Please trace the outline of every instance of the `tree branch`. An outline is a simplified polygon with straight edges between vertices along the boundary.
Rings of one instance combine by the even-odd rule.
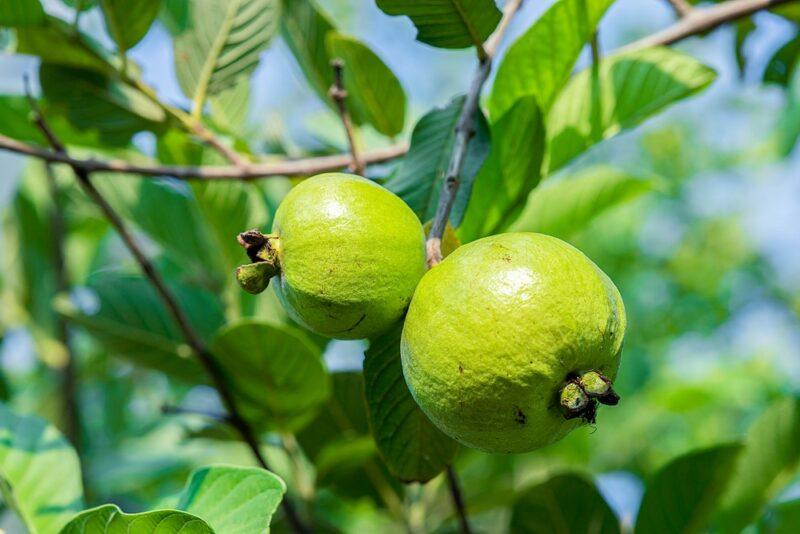
[[[350,167],[352,171],[359,175],[363,176],[365,172],[365,166],[359,155],[356,145],[353,126],[346,102],[347,94],[343,81],[343,74],[344,64],[343,60],[337,58],[332,61],[331,65],[334,75],[334,81],[332,86],[330,87],[329,94],[336,104],[340,119],[343,125],[346,135],[351,157],[351,162]]]
[[[454,507],[457,513],[461,534],[471,534],[471,529],[468,520],[468,516],[463,498],[455,471],[452,466],[448,466],[446,470],[446,476]]]
[[[254,432],[239,410],[234,396],[224,377],[223,371],[194,328],[172,292],[153,264],[133,237],[126,224],[91,181],[90,172],[79,166],[72,166],[74,173],[82,189],[101,211],[115,229],[166,307],[190,347],[210,378],[226,407],[231,425],[235,428],[251,451],[259,465],[265,469],[269,469]],[[42,132],[50,141],[55,151],[67,158],[65,147],[54,134],[41,113],[35,107],[34,112],[34,120]],[[304,533],[308,531],[300,519],[290,499],[283,499],[282,505],[287,517],[295,532]]]
[[[510,0],[505,4],[503,17],[493,35],[489,37],[484,48],[486,55],[480,62],[468,92],[455,129],[455,141],[436,211],[426,245],[429,268],[442,261],[441,242],[460,183],[460,177],[466,157],[469,142],[474,133],[474,117],[477,111],[481,91],[491,71],[493,59],[503,35],[507,29],[510,21],[520,8],[522,0]]]
[[[686,0],[667,0],[679,18],[688,16],[694,11],[695,7]]]

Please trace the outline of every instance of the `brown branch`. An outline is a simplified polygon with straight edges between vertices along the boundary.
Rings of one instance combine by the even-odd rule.
[[[624,52],[656,46],[668,45],[692,36],[700,34],[759,11],[792,2],[797,2],[797,0],[731,0],[706,8],[696,8],[688,15],[669,27],[622,47],[620,51]]]
[[[351,157],[351,162],[350,167],[352,171],[359,175],[363,176],[365,172],[365,166],[359,155],[355,140],[353,124],[347,107],[346,100],[348,94],[344,86],[343,79],[343,74],[344,64],[343,60],[336,58],[331,63],[335,80],[329,90],[329,94],[336,104],[340,119],[343,125],[346,135]]]
[[[462,534],[471,534],[471,529],[468,520],[468,516],[466,508],[455,471],[452,466],[448,466],[446,470],[446,474],[448,485],[455,509],[458,517],[460,530]]]
[[[679,17],[685,17],[691,14],[694,11],[695,7],[686,0],[667,0],[675,12]]]
[[[259,163],[248,163],[242,166],[186,166],[138,164],[120,160],[82,159],[71,157],[65,153],[43,148],[0,135],[0,150],[21,154],[53,163],[62,163],[89,173],[101,172],[131,174],[147,177],[171,177],[182,180],[248,180],[284,176],[303,176],[346,168],[351,162],[351,154],[341,154],[301,159]],[[382,163],[400,157],[408,151],[408,144],[400,144],[369,152],[361,157],[366,164]]]
[[[72,166],[74,173],[82,189],[101,211],[114,228],[136,261],[164,304],[200,363],[203,367],[217,390],[228,413],[231,425],[235,428],[261,467],[265,469],[269,468],[254,432],[239,410],[234,394],[225,379],[224,374],[215,358],[200,337],[164,280],[136,241],[123,220],[94,185],[91,180],[89,171],[79,166]],[[53,133],[42,114],[34,109],[34,120],[44,135],[51,141],[54,150],[67,157],[64,146]],[[282,504],[285,513],[295,532],[304,533],[308,531],[300,519],[290,499],[283,499]]]
[[[493,35],[489,37],[484,48],[486,56],[479,64],[468,92],[455,129],[455,141],[436,211],[426,245],[429,268],[442,261],[441,242],[456,196],[460,183],[460,177],[466,157],[469,142],[474,133],[474,117],[478,108],[481,91],[491,71],[493,58],[504,33],[507,29],[511,19],[520,8],[522,0],[510,0],[505,4],[503,17]]]

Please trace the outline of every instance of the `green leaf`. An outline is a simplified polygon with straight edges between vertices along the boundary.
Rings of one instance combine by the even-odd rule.
[[[138,43],[145,35],[154,21],[160,9],[162,0],[99,0],[108,31],[118,46],[120,51],[124,53]]]
[[[593,219],[612,208],[636,198],[652,190],[656,184],[654,180],[636,178],[613,168],[602,166],[598,166],[582,170],[574,176],[547,181],[532,192],[524,209],[519,217],[511,226],[511,231],[523,231],[543,233],[564,239],[567,239],[587,226]]]
[[[71,517],[83,507],[83,493],[80,468],[78,456],[64,437],[52,426],[38,417],[17,415],[4,404],[0,404],[0,496],[2,501],[18,515],[31,534],[47,534],[56,532],[69,521]]]
[[[377,0],[378,7],[389,15],[407,15],[418,29],[417,40],[440,48],[465,48],[471,46],[481,46],[500,22],[502,15],[493,0],[431,0],[424,2],[413,0]]]
[[[246,418],[259,425],[284,430],[294,430],[309,422],[331,393],[330,379],[319,350],[302,332],[287,326],[279,326],[247,319],[231,325],[220,331],[210,347],[233,385],[233,389]]]
[[[390,190],[397,194],[412,208],[422,221],[426,221],[434,217],[455,140],[455,130],[465,98],[460,96],[450,102],[448,106],[432,110],[420,119],[413,131],[409,151],[403,159],[398,169],[385,185]],[[482,113],[478,110],[475,120],[476,133],[469,142],[468,151],[460,179],[460,185],[450,217],[450,221],[455,228],[459,225],[472,189],[472,185],[479,170],[488,155],[490,146],[488,128]]]
[[[186,0],[162,0],[162,8],[159,14],[159,19],[164,25],[168,31],[173,36],[178,35],[189,27],[190,21],[189,13],[192,5]]]
[[[250,81],[248,77],[243,77],[235,82],[232,86],[210,97],[209,102],[211,119],[218,128],[232,134],[244,134],[244,128],[247,123],[251,92],[250,87]]]
[[[71,124],[80,130],[97,133],[100,138],[111,144],[118,145],[127,145],[134,134],[144,130],[157,131],[163,129],[166,118],[164,110],[143,94],[118,80],[95,71],[42,63],[39,72],[43,94],[55,111],[67,117]]]
[[[772,505],[760,521],[758,532],[765,534],[794,534],[800,531],[800,500],[795,500]]]
[[[161,510],[132,514],[125,514],[116,505],[108,504],[79,513],[59,534],[213,534],[214,530],[203,520],[193,515],[176,510]]]
[[[84,327],[101,342],[108,351],[139,365],[164,372],[177,379],[193,384],[206,382],[205,374],[184,342],[183,336],[149,282],[138,276],[103,271],[89,278],[88,287],[96,293],[99,305],[97,310],[84,311],[77,307],[66,297],[57,298],[55,305],[57,311],[72,321]],[[218,301],[209,294],[194,288],[172,286],[172,290],[180,305],[197,331],[207,340],[224,322],[223,312]]]
[[[800,399],[790,398],[775,403],[760,416],[750,428],[744,442],[745,448],[735,467],[731,481],[723,499],[717,523],[721,532],[738,532],[755,519],[767,502],[790,480],[800,461],[800,449],[797,445],[800,441]]]
[[[735,462],[742,449],[740,444],[729,444],[691,452],[675,459],[662,468],[648,485],[636,520],[636,532],[649,533],[698,533],[704,531],[710,516],[716,507],[730,477]]]
[[[0,98],[0,133],[12,138],[24,141],[36,142],[42,144],[47,143],[39,130],[30,120],[30,106],[26,96],[20,96],[2,95]]]
[[[17,32],[17,53],[38,56],[43,62],[77,68],[93,70],[104,73],[113,73],[115,69],[109,57],[108,52],[86,35],[76,31],[73,27],[57,18],[48,16],[43,24],[28,28]]]
[[[0,3],[0,26],[13,27],[26,27],[39,25],[44,23],[46,19],[45,13],[39,0],[5,0]]]
[[[519,98],[534,94],[541,109],[547,113],[562,88],[567,81],[584,46],[595,31],[602,17],[614,0],[558,0],[510,47],[498,69],[489,102],[489,115],[493,122],[505,114]]]
[[[365,388],[370,425],[378,449],[391,473],[403,482],[426,482],[437,476],[452,462],[458,447],[457,443],[435,427],[415,402],[404,380],[400,356],[400,337],[403,325],[399,325],[378,338],[372,340],[365,356],[364,365]]]
[[[546,139],[543,118],[534,97],[530,96],[519,99],[508,112],[491,126],[492,145],[490,154],[476,177],[466,212],[458,233],[462,241],[469,241],[503,231],[519,214],[524,206],[529,194],[539,184]]]
[[[344,86],[348,93],[347,108],[357,123],[368,123],[374,126],[377,131],[392,138],[403,130],[406,110],[406,95],[399,81],[394,74],[374,52],[357,40],[332,31],[327,34],[327,43],[330,57],[342,59],[345,65],[343,70]]]
[[[282,37],[288,46],[307,80],[323,102],[332,107],[328,92],[333,82],[333,76],[327,46],[327,35],[335,29],[332,21],[316,7],[314,0],[299,1],[293,0],[283,0],[283,14],[281,28]]]
[[[96,6],[99,0],[61,0],[64,4],[75,9],[77,9],[82,12],[90,9]]]
[[[592,483],[581,476],[574,474],[563,474],[552,477],[545,482],[527,490],[519,497],[513,507],[511,521],[511,531],[533,534],[616,534],[620,532],[619,522],[608,505]]]
[[[192,3],[190,7],[188,28],[176,36],[174,43],[176,67],[179,82],[186,95],[193,99],[195,111],[202,110],[208,95],[216,94],[232,85],[243,76],[251,74],[258,64],[260,54],[267,46],[279,27],[281,5],[279,0],[208,0],[202,4]]]
[[[776,51],[769,61],[763,76],[763,81],[767,83],[773,83],[784,86],[788,86],[792,79],[795,70],[800,59],[800,33]]]
[[[589,68],[574,77],[560,95],[548,116],[549,158],[549,173],[552,173],[592,146],[640,123],[669,105],[694,94],[708,86],[717,77],[714,71],[691,57],[667,48],[659,47],[618,54],[602,59],[597,80]]]
[[[268,471],[254,467],[210,466],[195,471],[191,476],[179,500],[178,508],[205,520],[214,532],[230,534],[268,533],[271,520],[286,491],[286,485],[280,478]]]

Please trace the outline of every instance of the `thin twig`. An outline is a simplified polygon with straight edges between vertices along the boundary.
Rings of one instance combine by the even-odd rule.
[[[706,8],[695,8],[691,15],[681,19],[674,24],[662,30],[622,47],[619,51],[626,52],[656,46],[668,45],[692,36],[700,34],[759,11],[792,2],[797,2],[797,0],[731,0]]]
[[[164,405],[160,408],[163,415],[192,415],[201,416],[221,423],[230,424],[231,422],[228,414],[215,412],[194,408],[190,408],[171,405]]]
[[[114,228],[167,308],[190,347],[212,381],[228,412],[231,425],[236,429],[261,467],[269,469],[254,432],[239,410],[233,393],[225,379],[224,372],[191,323],[170,289],[153,264],[133,237],[126,224],[91,181],[90,174],[86,169],[76,166],[73,171],[82,189],[101,211]],[[34,121],[46,137],[50,140],[54,150],[66,155],[65,147],[55,135],[38,108],[34,108]],[[283,499],[282,506],[294,531],[298,533],[308,532],[289,499]]]
[[[686,0],[667,0],[679,18],[688,16],[694,11],[695,7]]]
[[[468,516],[463,498],[455,471],[452,466],[448,466],[446,470],[446,474],[448,485],[453,502],[454,507],[457,513],[461,534],[471,534],[471,529],[468,520]]]
[[[351,170],[357,174],[363,176],[365,171],[365,167],[364,162],[360,159],[355,140],[353,124],[347,106],[346,101],[348,94],[344,86],[343,77],[344,61],[338,58],[331,61],[334,77],[334,81],[329,90],[329,95],[335,103],[346,134],[348,144],[351,157]]]
[[[455,141],[436,211],[426,245],[429,268],[442,261],[441,242],[460,183],[460,177],[466,157],[469,142],[474,133],[474,117],[477,111],[481,91],[491,71],[493,58],[500,41],[512,18],[520,8],[522,0],[510,0],[505,4],[503,17],[495,32],[488,40],[484,48],[486,56],[479,64],[468,92],[455,129]]]
[[[156,178],[171,177],[182,180],[195,180],[199,181],[216,180],[250,180],[286,176],[304,176],[346,168],[352,161],[351,153],[301,159],[259,163],[249,163],[243,166],[188,166],[137,164],[121,160],[83,159],[72,157],[66,154],[43,148],[0,135],[0,150],[21,154],[53,163],[63,163],[90,173],[100,172],[130,174]],[[364,164],[376,164],[392,160],[404,155],[408,149],[408,144],[400,144],[366,153],[362,157]]]

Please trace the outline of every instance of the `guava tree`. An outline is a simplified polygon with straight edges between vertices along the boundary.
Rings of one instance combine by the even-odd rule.
[[[800,23],[800,2],[789,0],[668,1],[676,16],[673,25],[612,50],[601,50],[598,28],[615,0],[554,0],[513,40],[504,38],[532,0],[375,1],[385,17],[403,17],[426,46],[474,51],[472,79],[448,104],[417,114],[409,111],[405,88],[375,49],[352,37],[313,0],[0,0],[0,44],[8,54],[37,58],[18,82],[22,92],[0,96],[0,149],[26,157],[22,177],[3,172],[14,193],[6,226],[14,252],[3,271],[4,331],[26,330],[36,355],[34,387],[23,388],[0,374],[0,501],[14,529],[35,533],[176,532],[472,532],[738,532],[751,525],[768,533],[800,530],[800,501],[773,501],[795,475],[800,453],[800,400],[778,397],[742,437],[713,443],[673,458],[650,476],[635,521],[622,522],[590,476],[575,470],[542,471],[516,479],[511,457],[499,454],[457,464],[475,449],[491,453],[520,453],[544,447],[597,420],[621,400],[616,382],[626,327],[625,307],[615,283],[583,253],[563,241],[607,211],[659,188],[657,178],[632,176],[606,164],[575,170],[580,155],[714,84],[715,70],[669,45],[734,24],[738,60],[757,13],[768,11],[795,27]],[[287,48],[308,86],[326,107],[328,141],[309,148],[266,137],[248,119],[251,84],[263,54],[278,42]],[[172,46],[174,73],[186,100],[180,105],[167,101],[145,79],[131,52],[153,30]],[[776,51],[763,78],[784,88],[788,105],[781,144],[788,153],[798,137],[798,38]],[[365,339],[362,369],[335,369],[332,339]]]

